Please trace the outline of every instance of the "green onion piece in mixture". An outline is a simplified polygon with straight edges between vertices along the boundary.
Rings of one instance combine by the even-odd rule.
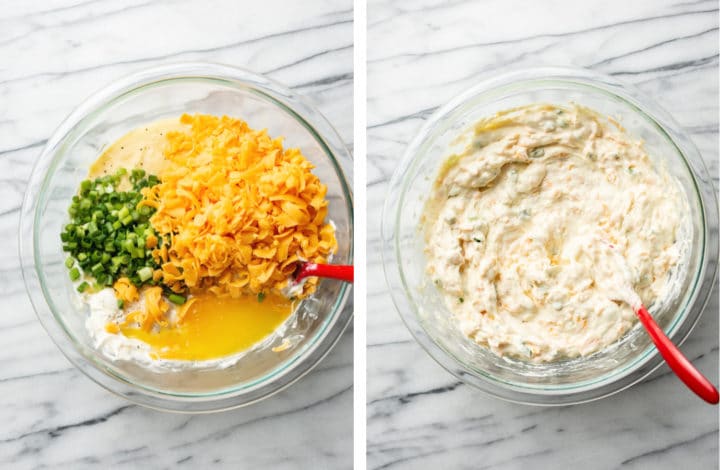
[[[186,297],[183,296],[178,294],[173,293],[168,295],[168,300],[177,305],[183,305],[186,301]]]

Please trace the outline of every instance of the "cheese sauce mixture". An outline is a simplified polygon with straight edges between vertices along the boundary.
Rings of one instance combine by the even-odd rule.
[[[671,274],[684,266],[690,230],[686,199],[675,182],[664,169],[655,167],[639,141],[631,139],[617,123],[581,106],[533,105],[506,111],[476,123],[464,152],[450,157],[441,170],[422,216],[428,273],[465,335],[499,355],[537,362],[548,362],[592,354],[618,340],[635,324],[636,317],[628,300],[637,294],[645,305],[660,304],[677,294]]]

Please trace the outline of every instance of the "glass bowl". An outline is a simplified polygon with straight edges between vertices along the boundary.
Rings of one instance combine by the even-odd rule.
[[[617,119],[631,135],[644,140],[648,152],[655,162],[664,162],[668,170],[678,181],[688,200],[693,233],[688,267],[679,298],[652,312],[660,326],[676,344],[682,343],[698,320],[708,300],[716,275],[718,260],[718,206],[712,183],[699,152],[676,122],[656,104],[636,90],[605,76],[579,69],[541,68],[513,72],[482,82],[458,96],[434,113],[410,144],[390,183],[382,217],[383,261],[387,282],[396,307],[409,330],[424,349],[442,366],[463,381],[499,398],[528,404],[557,405],[585,402],[613,394],[643,379],[663,362],[639,322],[616,343],[588,357],[546,364],[536,364],[500,357],[466,337],[460,332],[436,289],[425,274],[424,239],[418,225],[428,191],[455,138],[480,118],[490,116],[498,111],[537,102],[561,104],[575,102]]]
[[[225,368],[200,368],[167,372],[146,369],[131,362],[109,360],[94,349],[84,325],[88,310],[78,299],[70,282],[59,237],[71,198],[86,175],[89,167],[105,147],[129,131],[146,123],[186,113],[224,114],[246,120],[253,129],[266,128],[271,136],[284,136],[284,145],[299,148],[315,167],[313,171],[328,188],[329,218],[335,223],[338,246],[333,263],[352,264],[353,205],[351,188],[343,171],[352,169],[351,158],[340,137],[319,111],[293,92],[266,78],[240,69],[216,64],[186,63],[159,67],[140,72],[102,89],[81,105],[63,122],[47,143],[32,173],[22,207],[19,236],[21,261],[27,291],[39,319],[55,343],[73,364],[101,386],[138,404],[169,411],[198,412],[216,411],[243,406],[270,396],[302,377],[328,353],[351,320],[352,308],[344,308],[351,289],[347,284],[323,279],[314,295],[301,302],[293,314],[274,337],[249,351],[233,366]],[[273,351],[285,338],[291,346],[286,349]]]

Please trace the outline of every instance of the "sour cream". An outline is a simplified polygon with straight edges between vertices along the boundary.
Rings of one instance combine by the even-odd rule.
[[[465,151],[449,157],[439,174],[422,216],[428,272],[464,335],[500,355],[536,362],[546,362],[589,355],[619,340],[637,320],[630,302],[659,305],[677,296],[677,274],[684,272],[691,229],[686,199],[677,182],[661,167],[654,165],[640,141],[631,138],[618,123],[580,106],[532,105],[503,112],[477,123],[465,139]]]
[[[125,337],[124,335],[109,333],[106,329],[106,325],[122,317],[123,313],[117,306],[117,300],[112,288],[107,288],[95,293],[83,295],[82,300],[89,308],[89,313],[85,325],[95,348],[110,360],[133,361],[146,367],[153,365],[157,360],[152,357],[150,346],[144,342]]]

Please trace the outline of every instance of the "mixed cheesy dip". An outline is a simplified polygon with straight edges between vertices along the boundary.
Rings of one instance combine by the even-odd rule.
[[[640,141],[632,139],[618,123],[591,110],[577,105],[561,106],[537,104],[509,110],[478,122],[460,142],[466,146],[460,153],[450,156],[439,172],[420,222],[424,232],[427,271],[464,335],[497,354],[534,362],[547,362],[589,355],[620,339],[637,321],[629,298],[636,294],[645,305],[660,304],[676,294],[673,279],[683,269],[690,230],[686,200],[676,181],[663,169],[654,165]]]

